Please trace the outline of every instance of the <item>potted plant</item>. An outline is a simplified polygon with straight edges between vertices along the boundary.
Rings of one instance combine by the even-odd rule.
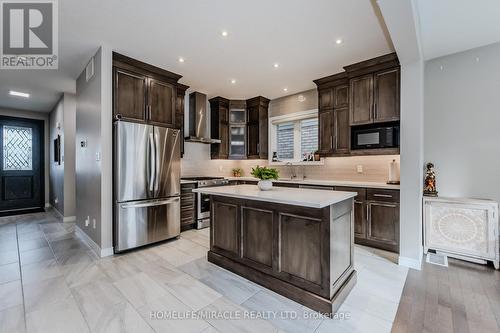
[[[232,171],[234,177],[241,177],[243,174],[243,170],[240,168],[233,168]]]
[[[264,167],[256,166],[256,167],[252,169],[251,175],[259,179],[258,186],[260,190],[270,190],[272,187],[272,180],[278,180],[279,176],[279,173],[277,169],[273,168]]]

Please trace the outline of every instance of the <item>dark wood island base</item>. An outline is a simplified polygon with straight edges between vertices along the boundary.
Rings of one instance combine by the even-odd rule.
[[[353,219],[353,199],[350,198],[322,208],[314,208],[221,196],[211,195],[212,204],[211,212],[210,249],[207,260],[314,310],[331,315],[337,311],[355,284],[357,277],[353,262],[354,257],[353,250],[354,238]]]

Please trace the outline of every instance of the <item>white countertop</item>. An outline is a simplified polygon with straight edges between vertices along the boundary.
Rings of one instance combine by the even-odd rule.
[[[272,182],[309,185],[337,186],[356,187],[370,188],[387,189],[392,189],[399,190],[401,185],[396,185],[379,182],[370,182],[350,181],[328,180],[307,179],[301,180],[294,180],[280,179],[280,180]],[[259,179],[251,177],[225,177],[226,179],[231,180],[254,181],[258,181]]]
[[[291,205],[315,208],[323,208],[356,196],[357,192],[330,191],[311,189],[306,189],[279,187],[274,187],[268,191],[262,191],[258,189],[257,185],[233,185],[229,186],[209,187],[204,188],[194,189],[193,192],[197,192],[212,195],[268,202]]]

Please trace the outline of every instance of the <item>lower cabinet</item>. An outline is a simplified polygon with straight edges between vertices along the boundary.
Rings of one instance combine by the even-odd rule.
[[[367,225],[366,240],[372,242],[376,247],[395,252],[399,252],[399,204],[386,202],[368,201],[367,206],[368,217],[367,218]]]
[[[363,201],[355,200],[354,205],[354,230],[355,238],[357,239],[361,238],[362,239],[366,238],[366,224],[365,205]]]
[[[358,196],[355,198],[354,207],[354,227],[355,243],[399,253],[399,190],[374,189],[366,188],[336,187],[335,189],[339,191],[344,191],[357,192]]]

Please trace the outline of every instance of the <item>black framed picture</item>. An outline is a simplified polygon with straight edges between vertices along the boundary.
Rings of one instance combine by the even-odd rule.
[[[59,134],[55,140],[54,138],[54,162],[58,164],[59,166],[61,163],[61,142],[61,138]]]

